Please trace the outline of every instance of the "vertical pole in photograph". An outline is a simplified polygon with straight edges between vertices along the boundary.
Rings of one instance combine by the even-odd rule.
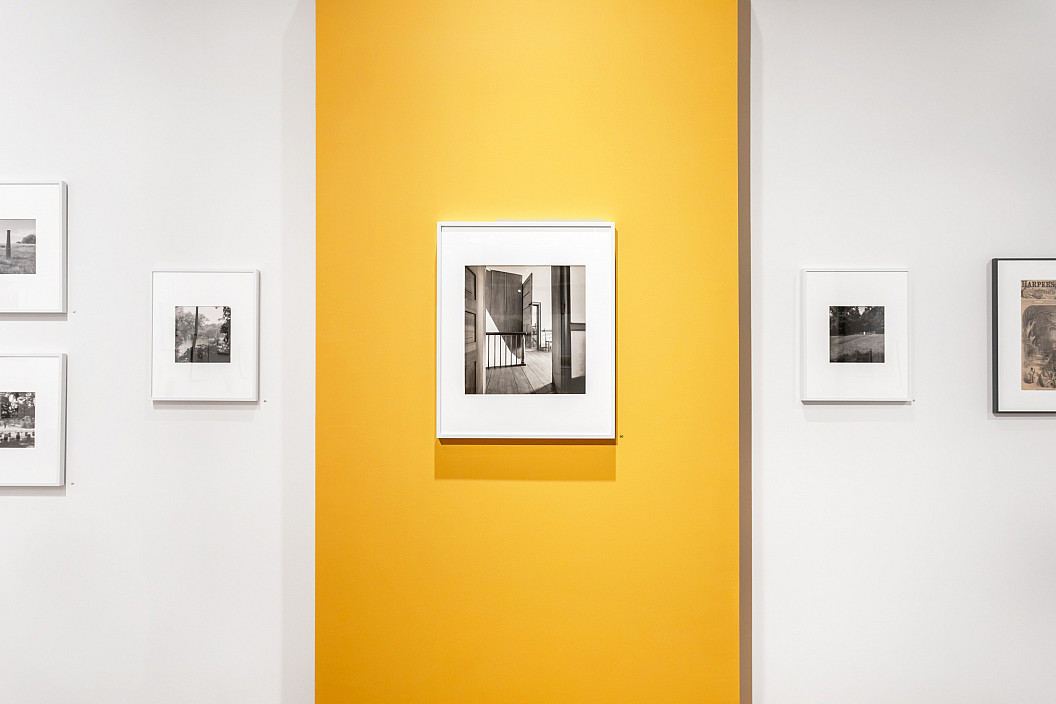
[[[192,344],[190,350],[190,362],[193,363],[196,361],[195,357],[197,349],[197,344],[199,321],[198,314],[199,307],[195,306],[194,324],[192,338]]]
[[[482,265],[473,267],[476,274],[477,295],[475,312],[476,330],[476,338],[487,345],[486,327],[486,304],[485,300],[486,290],[486,267]],[[478,392],[483,395],[486,391],[487,359],[486,354],[484,359],[479,360],[477,367],[477,376],[476,381]]]
[[[11,239],[11,231],[9,228],[6,233],[6,243],[5,258],[9,260],[12,258]]]
[[[558,393],[567,393],[571,378],[570,272],[569,266],[551,266],[551,273],[552,339],[552,362],[554,390]]]

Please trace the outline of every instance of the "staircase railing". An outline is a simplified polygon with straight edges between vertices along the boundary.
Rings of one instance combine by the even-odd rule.
[[[486,368],[525,366],[525,339],[526,333],[522,332],[508,333],[486,332]]]

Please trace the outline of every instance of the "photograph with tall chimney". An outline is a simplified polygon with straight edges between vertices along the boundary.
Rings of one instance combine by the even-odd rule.
[[[5,236],[0,245],[0,274],[36,274],[36,219],[0,219],[0,236]]]
[[[884,306],[829,306],[829,363],[885,363],[885,323]]]
[[[586,266],[479,265],[465,267],[465,394],[584,394],[586,390]]]
[[[1056,280],[1021,280],[1021,361],[1022,367],[1021,390],[1056,390]]]

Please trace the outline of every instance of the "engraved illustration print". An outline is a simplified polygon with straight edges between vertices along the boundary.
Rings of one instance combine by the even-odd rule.
[[[1021,280],[1021,347],[1022,353],[1021,390],[1056,390],[1056,280]]]

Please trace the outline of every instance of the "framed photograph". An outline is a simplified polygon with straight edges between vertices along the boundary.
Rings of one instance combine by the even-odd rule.
[[[255,270],[239,271],[154,271],[153,278],[152,399],[158,401],[258,401],[259,331],[259,272]]]
[[[904,269],[804,269],[802,273],[801,324],[801,401],[807,402],[911,402],[909,356],[909,273]]]
[[[66,309],[66,183],[12,183],[0,184],[0,313],[64,313]]]
[[[42,355],[0,355],[0,486],[61,486],[64,482],[65,440],[66,354]]]
[[[993,413],[1056,413],[1056,258],[1010,258],[992,260],[992,357]]]
[[[615,225],[610,222],[586,221],[438,222],[437,433],[438,438],[615,438]]]

